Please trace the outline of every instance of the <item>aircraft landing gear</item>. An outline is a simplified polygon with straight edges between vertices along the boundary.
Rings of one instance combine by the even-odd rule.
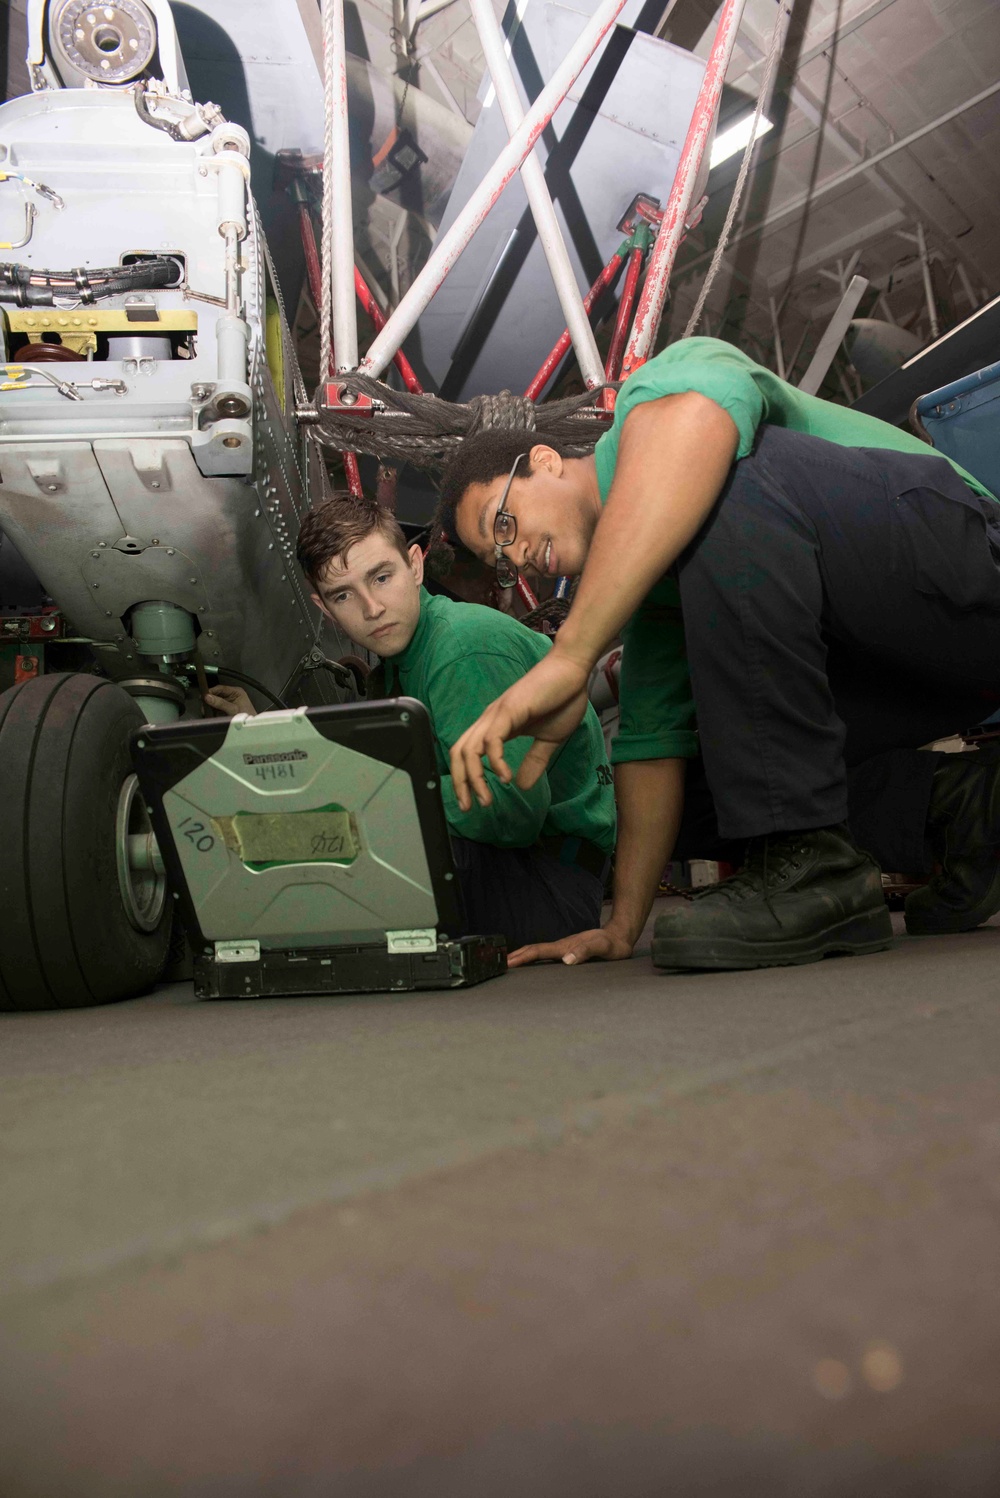
[[[129,734],[145,720],[136,703],[115,683],[83,673],[63,673],[28,680],[0,695],[0,763],[4,767],[0,799],[0,1010],[33,1010],[78,1007],[135,997],[158,979],[164,967],[170,937],[172,905],[129,755]]]

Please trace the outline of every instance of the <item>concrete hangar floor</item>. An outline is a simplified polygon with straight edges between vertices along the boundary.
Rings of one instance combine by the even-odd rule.
[[[898,940],[892,952],[783,971],[679,977],[656,974],[644,954],[623,965],[521,971],[463,995],[199,1004],[183,984],[113,1008],[4,1017],[1,1065],[0,1492],[7,1498],[157,1498],[161,1495],[342,1495],[346,1498],[635,1498],[639,1495],[992,1495],[1000,1488],[1000,1016],[997,927],[962,937]]]

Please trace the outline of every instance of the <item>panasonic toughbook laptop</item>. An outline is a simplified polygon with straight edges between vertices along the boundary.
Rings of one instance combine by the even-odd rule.
[[[461,927],[460,905],[428,714],[414,698],[144,726],[133,735],[132,755],[164,861],[195,956],[195,995],[219,998],[396,991],[464,987],[498,975],[507,969],[503,937],[453,937]]]

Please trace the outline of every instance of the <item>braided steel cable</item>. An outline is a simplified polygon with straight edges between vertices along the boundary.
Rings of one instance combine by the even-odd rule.
[[[332,370],[332,273],[333,251],[333,183],[332,162],[334,147],[334,104],[335,90],[333,60],[335,29],[335,0],[322,0],[321,14],[322,20],[324,75],[324,156],[321,211],[321,269],[322,273],[321,306],[318,310],[320,321],[320,380],[324,381]]]
[[[466,403],[449,402],[434,395],[397,391],[368,376],[352,373],[337,376],[338,387],[369,399],[374,406],[324,406],[322,386],[317,401],[319,424],[310,428],[316,440],[338,448],[368,453],[381,459],[428,468],[439,468],[453,455],[465,437],[491,427],[531,433],[532,441],[557,443],[568,456],[587,455],[608,428],[608,415],[597,408],[600,391],[594,390],[537,405],[528,398],[508,392],[474,397]],[[618,389],[617,383],[602,388]]]

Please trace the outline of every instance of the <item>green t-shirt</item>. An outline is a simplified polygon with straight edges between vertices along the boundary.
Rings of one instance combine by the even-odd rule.
[[[613,426],[596,444],[595,459],[602,503],[606,502],[614,474],[622,425],[633,408],[644,401],[695,390],[716,402],[732,417],[739,434],[737,460],[751,453],[759,425],[768,423],[849,447],[903,451],[930,457],[934,451],[918,438],[879,420],[798,391],[733,346],[712,338],[689,338],[672,345],[633,373],[617,396]],[[620,687],[621,717],[619,733],[612,747],[612,763],[697,755],[697,734],[685,647],[678,586],[674,579],[665,575],[653,588],[624,629]],[[989,491],[956,463],[951,463],[972,490],[992,499]]]
[[[385,690],[416,698],[427,707],[432,723],[446,817],[451,831],[465,838],[502,847],[528,847],[544,835],[586,838],[610,855],[615,843],[616,819],[613,785],[600,723],[592,707],[550,764],[546,773],[529,792],[504,784],[488,768],[485,775],[494,799],[486,809],[474,802],[469,812],[460,811],[449,772],[450,748],[492,702],[536,664],[549,649],[551,643],[516,620],[493,609],[431,595],[422,589],[420,618],[413,639],[403,652],[384,661]],[[506,761],[515,772],[531,744],[531,737],[520,737],[506,744]]]

